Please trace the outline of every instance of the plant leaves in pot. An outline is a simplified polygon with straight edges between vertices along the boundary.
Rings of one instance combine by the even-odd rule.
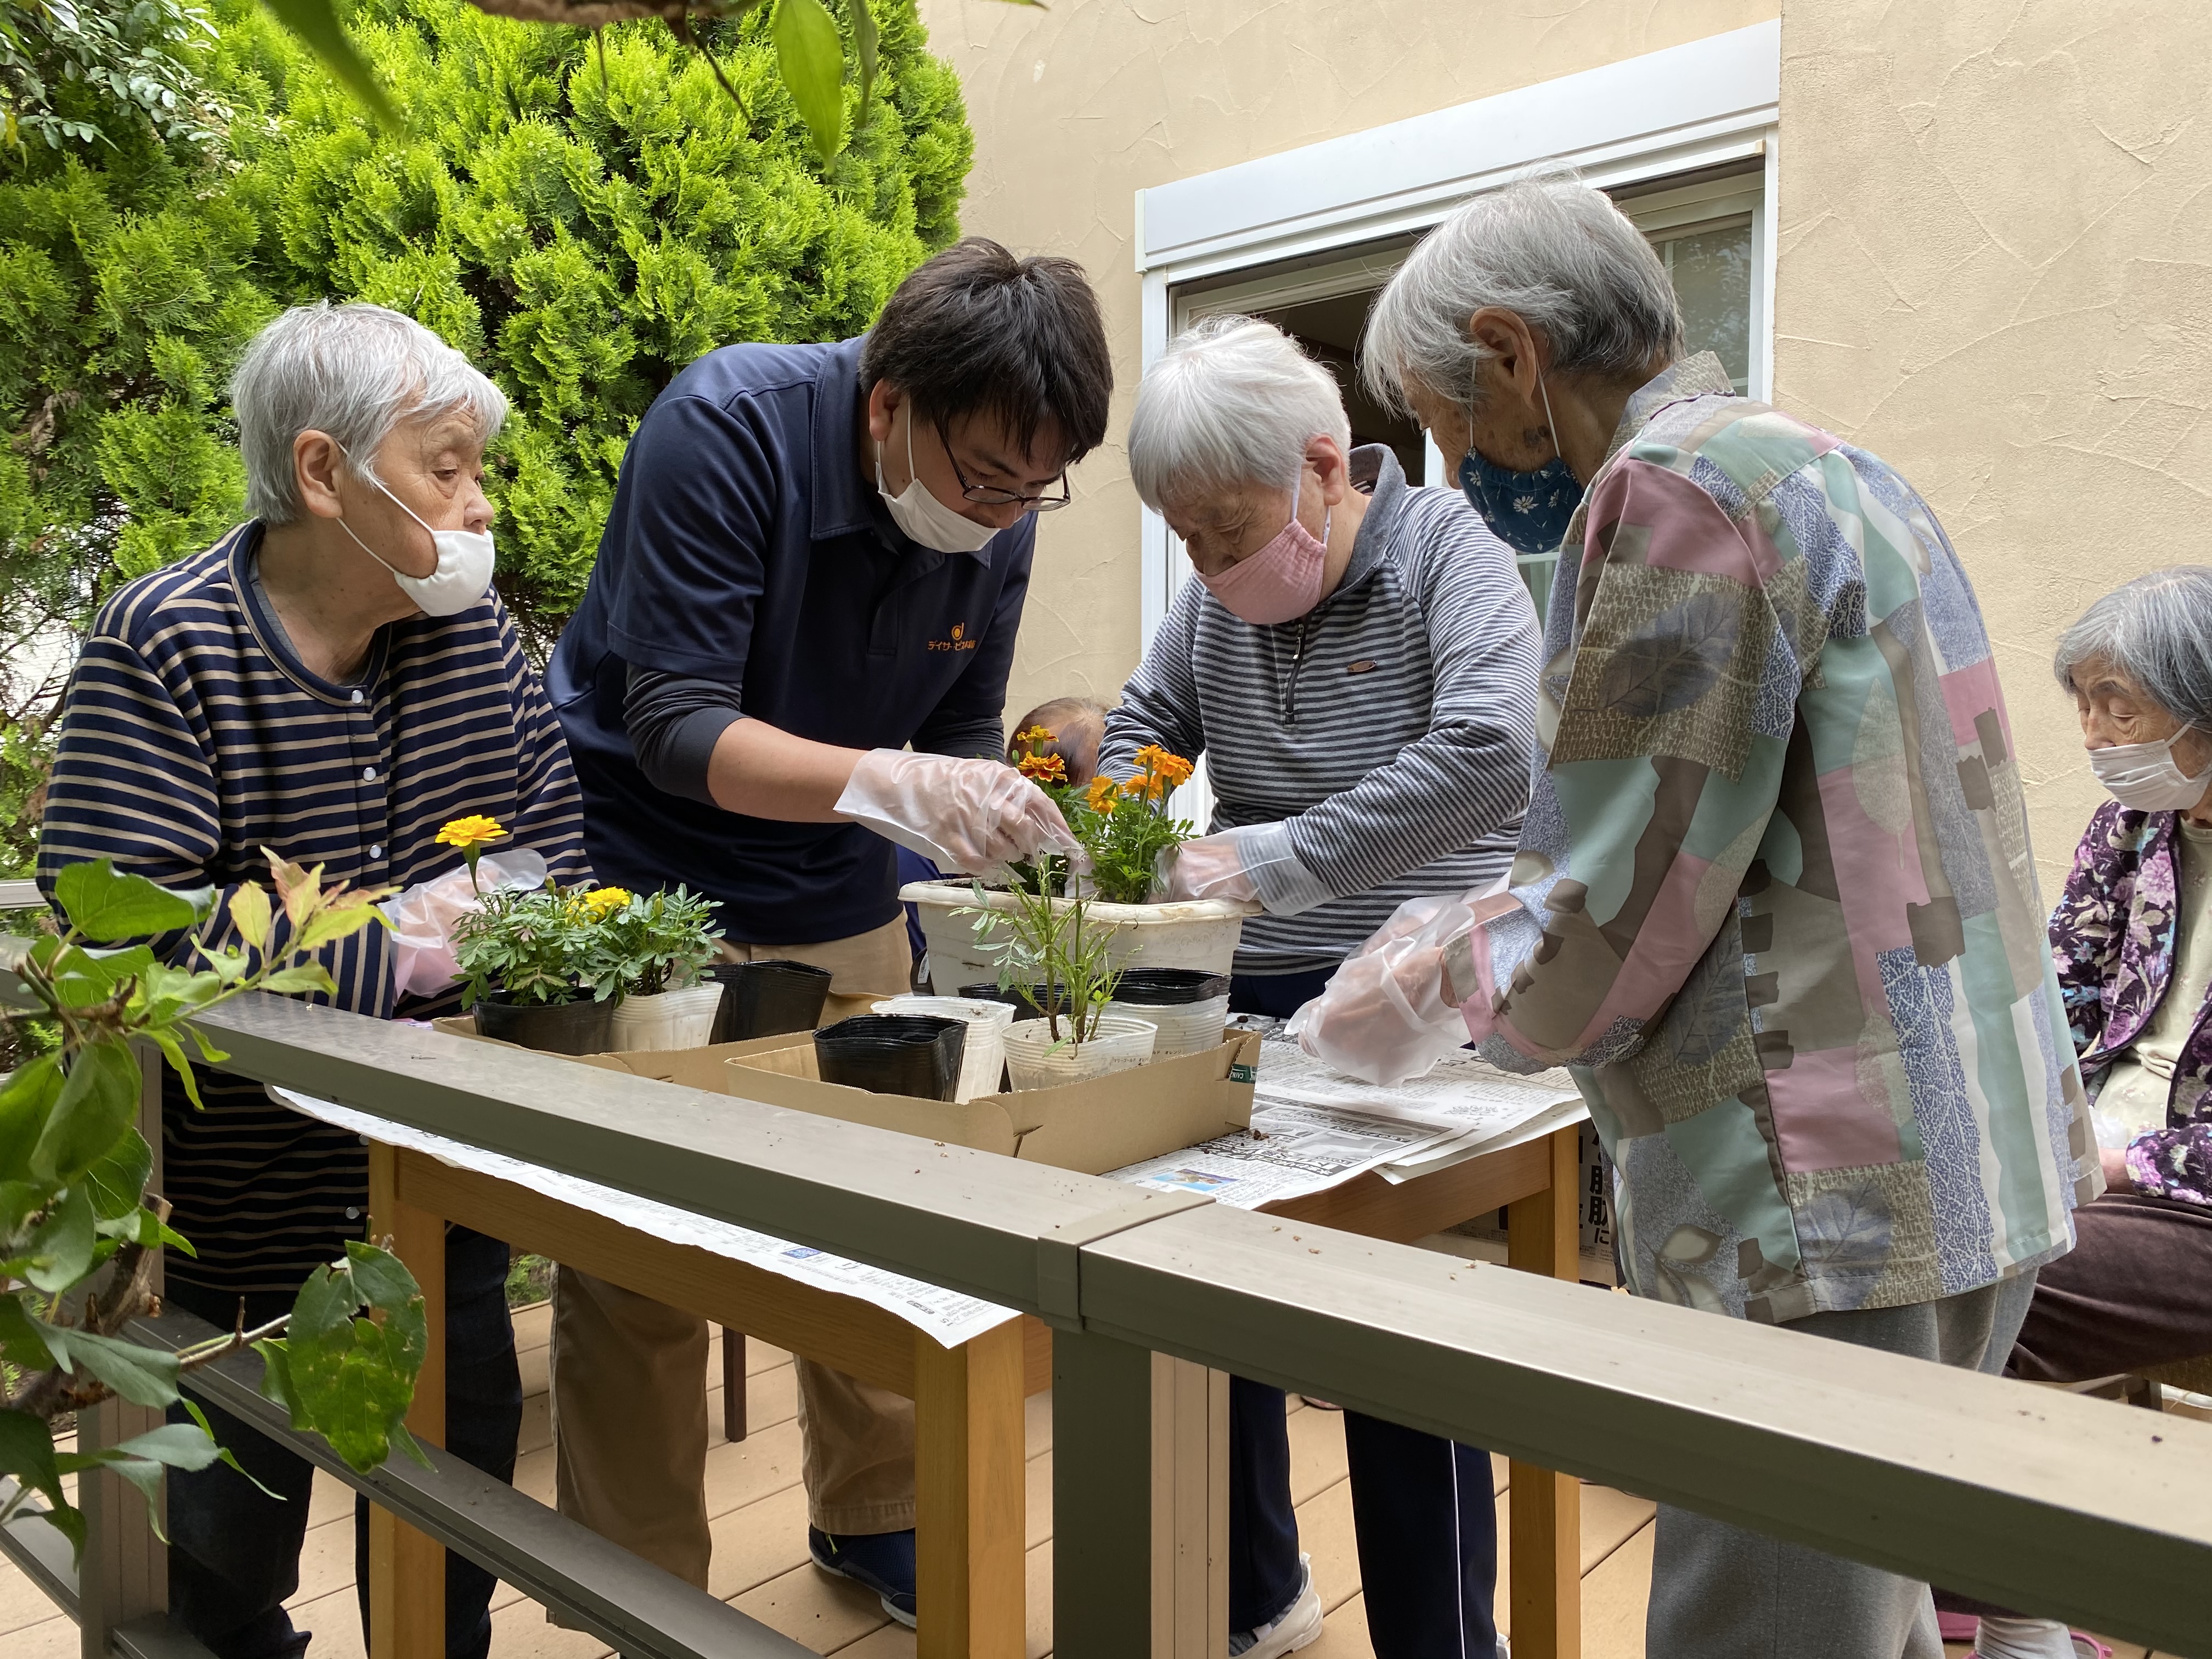
[[[586,968],[602,997],[618,990],[621,1000],[614,1006],[611,1040],[616,1051],[665,1051],[702,1047],[711,1041],[725,988],[701,978],[721,931],[713,927],[713,902],[678,886],[675,890],[635,896],[620,888],[600,888],[577,901],[592,922]]]
[[[483,895],[479,908],[459,917],[453,928],[456,960],[465,981],[464,1006],[473,1010],[480,1035],[548,1052],[574,1054],[607,1051],[612,1006],[589,981],[593,924],[578,896],[550,884],[536,890],[497,890]]]
[[[1222,1043],[1228,1012],[1230,975],[1189,968],[1129,968],[1119,974],[1105,1012],[1110,1016],[1134,1018],[1155,1024],[1159,1033],[1151,1058],[1163,1060],[1212,1048]]]
[[[704,969],[707,976],[724,985],[725,992],[712,1041],[720,1043],[815,1029],[831,988],[832,970],[785,958],[747,962],[714,964]]]
[[[958,1081],[968,1027],[964,1021],[933,1016],[867,1014],[851,1018],[814,1033],[817,1068],[823,1081],[871,1091],[941,1101],[953,1100]]]

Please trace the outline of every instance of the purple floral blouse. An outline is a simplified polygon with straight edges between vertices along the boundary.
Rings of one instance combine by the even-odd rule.
[[[2171,980],[2177,939],[2177,812],[2134,811],[2109,800],[2095,812],[2081,840],[2064,892],[2049,926],[2051,947],[2084,1081],[2094,1100],[2114,1058],[2132,1043],[2158,1008]],[[2131,1142],[2126,1153],[2131,1178],[2138,1191],[2212,1208],[2212,1000],[2197,1012],[2173,1074],[2166,1128],[2146,1131]]]

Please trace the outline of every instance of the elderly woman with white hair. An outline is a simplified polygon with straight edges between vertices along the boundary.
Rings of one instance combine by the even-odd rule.
[[[1389,448],[1353,447],[1339,387],[1328,372],[1269,323],[1231,316],[1206,322],[1173,342],[1139,387],[1128,448],[1139,493],[1175,530],[1195,568],[1108,720],[1100,772],[1126,778],[1140,744],[1206,759],[1216,805],[1211,834],[1185,845],[1166,873],[1169,896],[1256,897],[1267,912],[1246,923],[1232,983],[1232,1008],[1284,1016],[1318,993],[1344,958],[1406,899],[1487,883],[1508,866],[1526,801],[1538,654],[1537,621],[1510,555],[1455,492],[1410,487]],[[1345,1421],[1367,1622],[1379,1659],[1492,1654],[1496,1537],[1487,1455],[1354,1412]],[[1231,1385],[1231,1654],[1267,1659],[1317,1638],[1322,1608],[1297,1546],[1283,1392],[1239,1378]]]
[[[1420,417],[1492,527],[1518,547],[1557,546],[1531,805],[1507,892],[1475,894],[1376,957],[1385,969],[1333,988],[1305,1021],[1302,1040],[1345,1066],[1379,1075],[1444,1030],[1511,1070],[1571,1065],[1614,1168],[1624,1274],[1636,1294],[1942,1363],[2001,1368],[2042,1268],[2073,1247],[2073,1211],[2101,1188],[2037,893],[2020,773],[1988,634],[1962,565],[1926,503],[1883,461],[1779,410],[1738,398],[1712,356],[1686,355],[1668,275],[1647,242],[1602,193],[1568,177],[1523,180],[1474,199],[1420,243],[1373,308],[1363,350],[1369,384]],[[1942,1650],[1926,1585],[1669,1505],[1660,1507],[1645,1648],[1653,1659],[1931,1659]]]
[[[484,448],[507,412],[499,389],[432,331],[378,306],[317,304],[282,313],[247,346],[231,386],[252,516],[204,551],[125,584],[101,607],[71,677],[41,831],[38,874],[47,891],[67,864],[101,858],[168,887],[231,889],[269,876],[263,848],[353,884],[412,886],[458,869],[462,855],[437,840],[441,825],[471,813],[494,817],[564,884],[586,877],[578,793],[560,731],[491,583],[491,507],[482,489]],[[166,1300],[225,1329],[287,1312],[303,1279],[364,1233],[368,1165],[360,1138],[286,1110],[247,1080],[206,1073],[200,1112],[165,1078],[162,1189],[197,1255],[168,1257]],[[167,1477],[170,1615],[222,1659],[275,1659],[306,1648],[283,1604],[296,1588],[313,1468],[210,1405],[217,1436],[253,1479],[221,1465]],[[501,1479],[511,1478],[520,1415],[519,1373],[504,1301],[507,1246],[456,1227],[447,1242],[447,1449]],[[379,1018],[447,1012],[450,1000],[398,994],[388,935],[374,928],[323,951],[337,1008]],[[491,1575],[452,1555],[446,1585],[448,1655],[478,1659],[489,1650]],[[173,937],[155,946],[180,962],[190,946]]]

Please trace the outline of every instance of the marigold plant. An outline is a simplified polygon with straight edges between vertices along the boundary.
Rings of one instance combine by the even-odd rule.
[[[1136,751],[1137,773],[1123,782],[1102,775],[1079,789],[1067,782],[1065,760],[1056,753],[1041,753],[1042,746],[1056,742],[1055,732],[1034,726],[1014,734],[1018,769],[1050,795],[1091,859],[1090,891],[1109,902],[1142,903],[1150,899],[1160,854],[1192,836],[1192,825],[1170,816],[1167,804],[1170,792],[1191,778],[1193,762],[1151,744]],[[1015,872],[1024,888],[1043,895],[1064,890],[1065,873],[1017,864]]]

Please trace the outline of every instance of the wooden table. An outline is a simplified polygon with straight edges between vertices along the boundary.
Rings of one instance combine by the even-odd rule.
[[[1050,1330],[1026,1316],[952,1349],[872,1304],[632,1229],[604,1216],[406,1149],[371,1145],[371,1236],[388,1236],[424,1290],[429,1346],[407,1424],[417,1437],[444,1443],[444,1229],[454,1221],[910,1397],[916,1404],[917,1644],[920,1659],[1020,1659],[1025,1650],[1024,1398],[1051,1386]],[[1218,1659],[1226,1632],[1226,1376],[1158,1354],[1154,1358],[1154,1659]],[[1574,1129],[1394,1187],[1372,1174],[1270,1211],[1374,1237],[1411,1241],[1507,1204],[1512,1266],[1571,1279],[1577,1261],[1577,1132]],[[1510,1594],[1514,1646],[1521,1659],[1575,1659],[1578,1650],[1578,1487],[1569,1477],[1513,1465]],[[440,1546],[375,1508],[370,1517],[371,1659],[442,1659],[444,1615]]]

